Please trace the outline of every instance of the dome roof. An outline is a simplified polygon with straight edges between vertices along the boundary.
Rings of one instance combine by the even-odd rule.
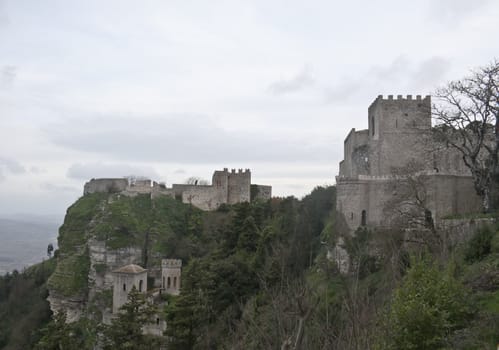
[[[115,273],[121,273],[136,274],[144,272],[148,271],[147,270],[138,265],[134,264],[130,264],[113,271]]]

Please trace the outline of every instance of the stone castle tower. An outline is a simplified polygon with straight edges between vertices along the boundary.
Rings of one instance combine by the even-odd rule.
[[[169,294],[176,295],[180,294],[181,280],[181,273],[182,261],[179,259],[163,259],[161,263],[162,273],[162,290]]]
[[[113,313],[119,312],[119,308],[127,302],[129,293],[134,286],[139,293],[146,293],[147,289],[147,270],[135,264],[130,264],[113,271]]]
[[[337,210],[342,216],[350,232],[361,226],[379,227],[391,225],[385,210],[388,202],[398,195],[395,186],[397,170],[412,164],[418,164],[418,173],[424,173],[427,178],[428,205],[435,220],[450,215],[476,211],[480,206],[480,201],[474,190],[471,175],[456,151],[436,142],[432,135],[431,116],[431,96],[413,98],[410,94],[405,99],[400,95],[395,99],[390,95],[385,99],[381,95],[372,103],[368,110],[368,129],[357,131],[353,128],[344,140],[344,160],[340,162],[339,173],[336,179],[337,187]]]

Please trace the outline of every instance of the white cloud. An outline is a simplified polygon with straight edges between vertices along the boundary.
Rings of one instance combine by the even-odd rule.
[[[465,19],[473,15],[481,10],[493,1],[491,0],[476,0],[472,1],[466,0],[435,0],[431,2],[431,6],[429,9],[429,17],[432,19],[441,23],[445,23],[449,25],[455,26]]]
[[[340,102],[344,103],[350,100],[371,94],[374,90],[381,94],[385,93],[394,94],[425,94],[430,92],[440,83],[444,81],[450,66],[449,60],[442,57],[434,56],[417,62],[410,60],[407,56],[403,55],[397,57],[389,63],[385,65],[376,65],[371,67],[365,72],[361,72],[339,81],[336,85],[330,86],[325,88],[326,101],[336,103]]]
[[[94,163],[78,163],[71,165],[67,173],[67,177],[75,179],[89,180],[92,178],[118,178],[132,175],[137,176],[143,176],[152,179],[158,179],[159,175],[153,167],[149,166],[132,165],[121,163],[105,163],[98,162]]]
[[[327,159],[331,150],[327,140],[305,133],[290,136],[283,133],[274,133],[272,129],[265,132],[257,132],[250,130],[227,130],[217,125],[208,116],[186,114],[182,115],[168,115],[162,118],[156,117],[146,117],[120,118],[112,116],[97,118],[88,118],[84,120],[69,120],[56,124],[52,124],[45,130],[48,136],[56,145],[74,150],[91,154],[103,154],[122,161],[141,162],[214,163],[254,161],[285,162],[293,160],[307,162]]]
[[[16,77],[17,72],[17,68],[11,65],[7,65],[0,69],[0,89],[7,89],[11,88],[13,84]]]
[[[0,157],[0,181],[5,180],[6,176],[9,175],[17,175],[22,174],[26,172],[25,168],[17,161],[13,159],[10,158]]]
[[[290,78],[286,79],[281,79],[272,83],[269,87],[269,91],[274,94],[278,95],[300,91],[301,90],[312,86],[315,84],[315,80],[312,75],[309,67],[304,67],[301,71],[294,76]]]

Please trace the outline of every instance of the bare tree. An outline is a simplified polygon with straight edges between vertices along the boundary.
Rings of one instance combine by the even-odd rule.
[[[391,197],[385,204],[383,212],[390,222],[391,226],[405,232],[404,242],[408,243],[414,243],[424,245],[434,252],[441,252],[443,241],[435,226],[433,214],[430,208],[432,188],[430,177],[428,176],[425,164],[411,159],[405,166],[392,169],[393,179],[390,184],[392,193]]]
[[[499,117],[499,60],[495,61],[489,65],[478,69],[469,76],[457,81],[452,81],[435,92],[437,103],[433,105],[433,114],[436,125],[435,131],[440,139],[459,151],[465,164],[470,170],[473,177],[475,190],[482,199],[483,211],[490,212],[497,204],[492,199],[491,195],[498,183]]]
[[[185,184],[198,185],[209,185],[209,182],[206,180],[199,177],[193,176],[192,176],[185,180]]]

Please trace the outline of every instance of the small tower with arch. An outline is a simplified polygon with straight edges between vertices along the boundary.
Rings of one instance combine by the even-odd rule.
[[[168,294],[176,295],[180,294],[181,280],[181,274],[182,260],[178,259],[162,259],[162,280],[161,282],[162,290]]]
[[[147,289],[147,270],[135,264],[130,264],[113,271],[113,313],[118,313],[121,306],[127,302],[129,293],[135,285],[136,290],[141,293],[146,293]]]

